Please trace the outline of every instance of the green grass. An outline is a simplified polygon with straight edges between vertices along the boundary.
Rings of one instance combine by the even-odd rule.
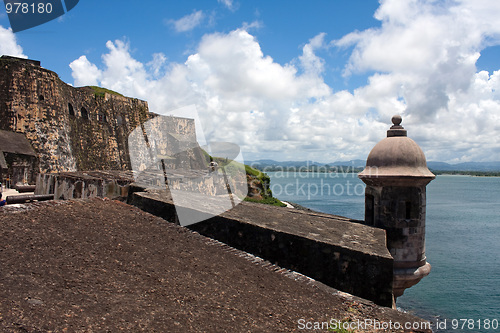
[[[209,163],[211,159],[211,157],[205,150],[200,147],[200,149],[203,155],[203,157],[207,163]]]
[[[261,200],[258,200],[246,197],[244,200],[245,201],[263,204],[267,204],[269,205],[281,207],[286,207],[286,204],[285,204],[279,200],[273,197],[268,197]]]
[[[219,167],[225,167],[229,164],[232,163],[232,167],[233,166],[239,170],[243,170],[243,166],[247,175],[253,176],[260,180],[263,184],[269,184],[270,182],[270,177],[265,173],[261,171],[251,167],[248,165],[239,163],[239,162],[231,160],[226,159],[228,158],[212,157],[206,153],[203,149],[203,153],[210,159],[211,158],[217,163]]]
[[[117,92],[104,88],[96,86],[88,86],[93,89],[96,97],[104,97],[105,93],[121,96],[123,97],[123,95]]]
[[[265,173],[258,170],[247,165],[245,165],[245,170],[248,175],[254,176],[258,178],[263,184],[270,184],[270,177]]]
[[[262,173],[261,171],[251,167],[249,165],[245,165],[245,170],[247,174],[257,177],[259,177]]]

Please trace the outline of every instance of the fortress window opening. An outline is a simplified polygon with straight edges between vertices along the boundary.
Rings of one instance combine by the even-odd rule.
[[[81,117],[85,120],[89,120],[89,117],[88,112],[83,106],[81,109]]]
[[[405,211],[406,209],[405,213],[406,219],[411,219],[411,210],[412,206],[410,201],[406,201],[405,204]]]
[[[104,113],[100,112],[98,114],[98,121],[102,122],[106,122],[107,118],[106,120],[106,115]]]
[[[373,226],[374,224],[374,219],[375,221],[374,212],[375,214],[374,207],[374,196],[372,195],[366,195],[365,198],[365,224]]]

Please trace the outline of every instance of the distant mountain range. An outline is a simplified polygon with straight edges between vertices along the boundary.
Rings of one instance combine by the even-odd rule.
[[[427,164],[429,169],[433,170],[442,171],[481,171],[485,172],[492,171],[500,171],[500,162],[467,162],[455,164],[451,164],[440,162],[429,161]]]
[[[268,167],[278,167],[289,168],[293,167],[300,168],[298,167],[323,166],[327,165],[332,166],[348,166],[357,168],[361,168],[366,165],[366,161],[364,160],[339,161],[330,163],[324,163],[312,161],[277,161],[266,159],[268,160],[246,161],[247,164],[260,169]],[[427,164],[429,169],[439,171],[466,171],[495,172],[500,171],[500,161],[496,162],[468,162],[453,164],[442,162],[429,161]]]

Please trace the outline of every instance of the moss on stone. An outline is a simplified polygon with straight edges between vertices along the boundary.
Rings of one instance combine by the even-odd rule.
[[[110,90],[109,89],[96,86],[89,86],[90,88],[94,90],[96,97],[104,97],[105,93],[116,95],[123,97],[124,97],[123,95],[117,92]]]

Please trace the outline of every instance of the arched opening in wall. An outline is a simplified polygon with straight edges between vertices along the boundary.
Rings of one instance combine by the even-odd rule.
[[[75,116],[74,109],[71,103],[68,103],[68,112],[70,116]]]
[[[85,120],[89,120],[89,117],[88,112],[83,106],[81,109],[81,117]]]
[[[43,95],[39,95],[39,101],[44,101],[44,96]]]
[[[121,115],[117,115],[116,117],[117,125],[122,125],[123,123],[123,117],[122,119]]]

